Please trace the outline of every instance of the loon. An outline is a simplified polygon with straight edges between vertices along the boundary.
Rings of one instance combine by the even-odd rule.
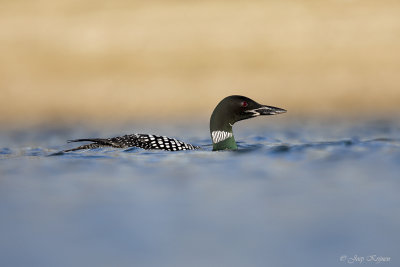
[[[256,117],[262,115],[274,115],[284,113],[287,111],[273,106],[262,105],[247,97],[238,95],[232,95],[221,100],[212,113],[210,120],[210,133],[213,145],[213,151],[224,150],[237,150],[237,145],[233,135],[232,127],[235,122]],[[75,148],[65,150],[61,152],[68,152],[85,149],[91,149],[103,147],[125,148],[136,147],[144,149],[154,149],[170,151],[175,151],[201,149],[200,147],[180,141],[176,139],[158,135],[140,134],[132,134],[118,137],[104,139],[100,138],[89,138],[70,140],[67,142],[83,142],[87,141],[92,143],[79,146]]]

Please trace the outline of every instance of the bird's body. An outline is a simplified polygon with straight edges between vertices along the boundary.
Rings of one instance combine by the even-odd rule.
[[[212,114],[210,120],[210,133],[213,144],[213,150],[233,150],[237,149],[237,145],[233,135],[232,127],[235,122],[242,120],[251,118],[262,115],[273,115],[286,112],[286,110],[270,106],[261,105],[247,97],[235,95],[226,97],[217,105]],[[158,135],[140,134],[132,134],[118,137],[104,139],[98,138],[90,138],[71,140],[68,142],[82,142],[87,141],[92,143],[83,145],[72,149],[65,150],[62,152],[68,152],[86,149],[90,149],[104,147],[122,148],[137,147],[144,149],[156,149],[170,151],[192,150],[201,148],[198,146],[188,144],[173,138]]]
[[[80,146],[76,148],[63,151],[66,152],[74,151],[84,149],[89,149],[105,147],[124,148],[134,147],[138,147],[144,149],[157,149],[169,151],[191,150],[195,149],[199,149],[200,147],[185,143],[176,139],[164,136],[144,134],[132,134],[118,137],[103,139],[81,139],[71,140],[68,142],[79,142],[88,141],[93,143]]]

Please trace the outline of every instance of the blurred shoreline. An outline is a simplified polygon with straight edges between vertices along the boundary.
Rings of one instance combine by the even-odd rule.
[[[285,108],[293,118],[306,116],[363,118],[397,116],[400,112],[400,2],[392,0],[381,2],[373,0],[335,1],[240,1],[149,1],[56,1],[44,0],[31,2],[3,1],[0,11],[0,122],[2,126],[47,123],[61,124],[88,121],[96,123],[135,120],[164,121],[193,120],[198,117],[207,119],[215,106],[222,98],[234,94],[245,95],[261,103]]]

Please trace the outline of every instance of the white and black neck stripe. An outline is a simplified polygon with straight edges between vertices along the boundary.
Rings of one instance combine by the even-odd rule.
[[[219,131],[213,131],[211,134],[213,143],[218,143],[223,141],[229,138],[233,137],[233,133],[231,132],[223,131]]]

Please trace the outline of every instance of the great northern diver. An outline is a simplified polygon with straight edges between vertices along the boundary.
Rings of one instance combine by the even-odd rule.
[[[237,95],[233,95],[225,98],[217,105],[212,114],[210,120],[210,132],[213,145],[213,151],[222,150],[236,150],[237,146],[233,134],[232,127],[235,122],[263,115],[274,115],[287,112],[286,110],[271,106],[261,105],[249,98]],[[190,150],[199,149],[200,147],[182,142],[176,139],[158,135],[140,134],[133,134],[117,137],[104,139],[96,138],[90,138],[71,140],[67,142],[79,142],[88,141],[93,143],[83,145],[72,149],[62,151],[67,152],[85,149],[90,149],[104,147],[126,148],[133,147],[138,147],[144,149],[156,149],[170,151]]]

